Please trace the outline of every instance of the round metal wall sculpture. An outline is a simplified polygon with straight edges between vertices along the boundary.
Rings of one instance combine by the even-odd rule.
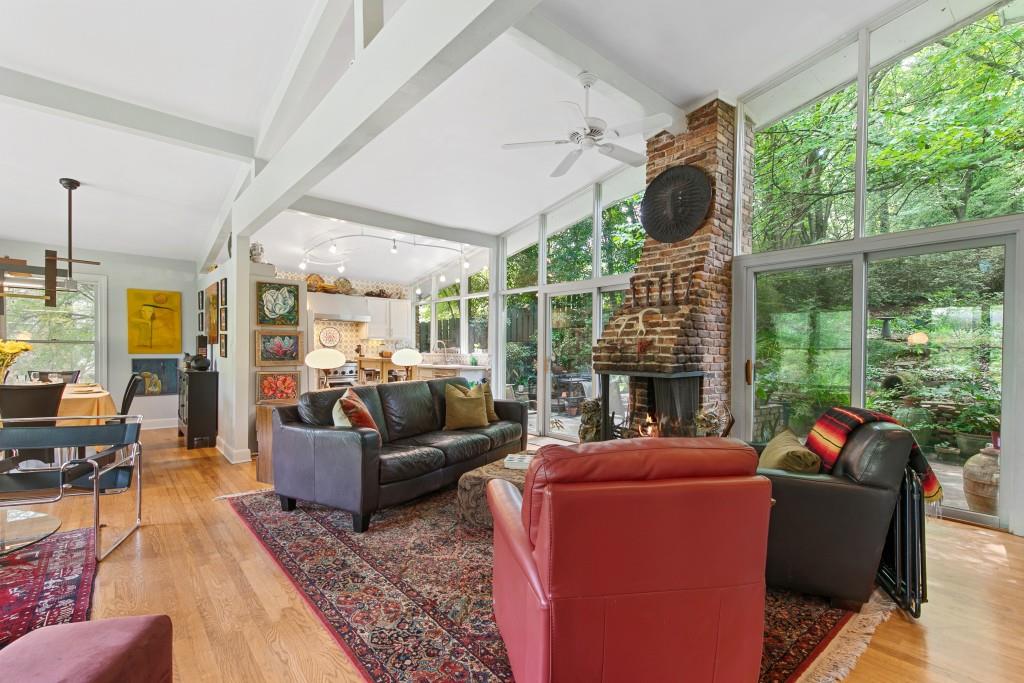
[[[668,243],[678,242],[691,236],[700,226],[707,215],[711,200],[712,189],[706,174],[699,168],[689,165],[671,167],[658,175],[647,187],[641,206],[642,225],[648,235],[659,242]]]

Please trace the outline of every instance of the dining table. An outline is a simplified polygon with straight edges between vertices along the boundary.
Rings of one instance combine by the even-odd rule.
[[[119,412],[110,393],[99,384],[79,383],[81,384],[66,384],[58,409],[58,417],[71,417],[112,416]],[[98,424],[100,420],[92,420],[85,419],[60,421],[62,425],[87,424]]]

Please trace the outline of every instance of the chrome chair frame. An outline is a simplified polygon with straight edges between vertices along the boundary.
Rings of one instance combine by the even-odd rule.
[[[44,419],[56,421],[86,421],[87,424],[59,426],[38,426],[39,418],[0,419],[0,451],[16,451],[20,448],[40,448],[69,449],[78,454],[93,445],[112,444],[84,458],[74,458],[54,467],[4,472],[4,476],[37,481],[42,485],[24,490],[57,490],[53,496],[6,499],[0,504],[4,507],[56,503],[66,496],[93,495],[93,528],[95,536],[95,557],[100,562],[142,526],[142,446],[140,440],[142,415],[108,415],[104,416],[63,416]],[[125,493],[134,477],[136,486],[135,522],[127,531],[116,539],[109,548],[103,550],[100,505],[101,496]],[[124,472],[129,472],[127,483],[121,481]],[[89,424],[98,421],[102,424]]]

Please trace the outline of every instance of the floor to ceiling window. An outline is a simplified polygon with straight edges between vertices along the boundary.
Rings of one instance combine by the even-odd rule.
[[[485,248],[469,248],[464,245],[458,249],[447,247],[459,255],[414,287],[414,309],[416,324],[416,345],[419,350],[425,352],[438,350],[442,347],[468,355],[475,354],[480,365],[487,365],[487,357],[483,356],[490,348],[491,313],[490,300],[490,250]]]
[[[585,189],[504,236],[504,271],[502,292],[505,344],[500,371],[508,396],[527,401],[530,408],[530,432],[573,440],[578,439],[580,404],[597,394],[592,367],[592,347],[613,311],[624,303],[629,279],[642,250],[645,237],[638,218],[644,180],[644,169],[629,168]]]
[[[911,428],[944,485],[946,513],[993,525],[1011,525],[1004,482],[1024,480],[1020,445],[1024,426],[1006,417],[1019,409],[1007,382],[1022,386],[1015,364],[1002,362],[1005,351],[1016,344],[1014,319],[1023,309],[1008,296],[1021,274],[1018,242],[1024,235],[1024,57],[1024,2],[989,4],[968,0],[954,10],[940,0],[925,0],[887,22],[842,39],[831,52],[742,98],[740,127],[753,127],[753,210],[747,226],[752,253],[738,256],[735,265],[744,286],[736,294],[748,358],[734,357],[734,388],[744,437],[764,439],[787,427],[804,434],[817,413],[835,402],[871,407],[892,415]],[[1003,450],[979,469],[977,454],[987,443]]]

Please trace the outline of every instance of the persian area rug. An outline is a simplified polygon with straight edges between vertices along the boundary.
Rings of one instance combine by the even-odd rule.
[[[491,603],[491,530],[466,529],[459,525],[454,490],[447,490],[408,504],[374,514],[370,532],[353,534],[349,513],[301,502],[295,513],[282,513],[277,496],[270,492],[233,497],[227,501],[285,572],[370,682],[466,681],[514,681],[495,621]],[[874,600],[859,614],[831,608],[825,600],[779,591],[768,592],[764,648],[760,683],[838,681],[852,669],[875,629],[893,610],[891,603]]]
[[[55,533],[50,537],[0,558],[0,649],[32,630],[49,625],[88,620],[97,565],[95,558],[93,529],[87,528]]]

